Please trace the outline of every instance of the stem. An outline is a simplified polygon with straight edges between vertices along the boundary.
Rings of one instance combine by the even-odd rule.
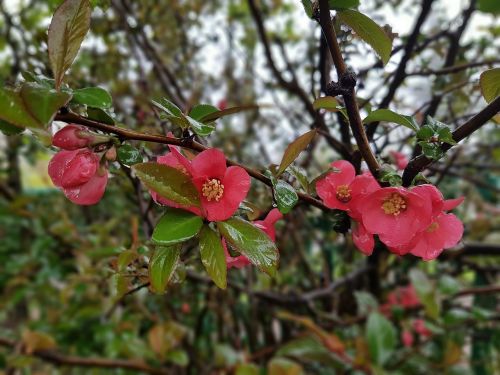
[[[380,168],[379,164],[370,147],[360,115],[356,99],[354,87],[350,87],[348,94],[343,94],[343,97],[348,115],[350,126],[358,147],[363,158],[366,162],[373,176],[377,178]],[[320,24],[326,39],[335,66],[338,74],[339,80],[348,73],[346,65],[343,59],[331,19],[328,0],[319,0],[320,10]]]
[[[91,120],[70,112],[57,114],[55,118],[56,121],[62,121],[68,123],[74,123],[82,125],[105,132],[118,135],[123,140],[135,140],[151,142],[163,144],[169,144],[201,152],[210,148],[190,139],[180,139],[161,135],[147,134],[131,130],[125,129]],[[272,187],[271,180],[255,169],[245,166],[232,160],[226,159],[228,165],[241,167],[246,170],[249,175],[267,185]],[[320,201],[305,193],[297,192],[299,199],[304,202],[325,211],[330,211],[327,207],[323,205]]]

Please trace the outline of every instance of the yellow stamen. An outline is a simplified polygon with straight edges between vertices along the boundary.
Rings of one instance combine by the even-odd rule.
[[[339,185],[336,190],[336,197],[340,202],[345,203],[349,202],[351,199],[351,190],[348,185]]]
[[[204,183],[202,187],[202,195],[209,201],[214,200],[218,202],[222,197],[224,192],[224,185],[217,179],[213,178]]]
[[[397,193],[393,193],[387,197],[382,204],[382,208],[385,214],[397,216],[401,213],[405,211],[407,207],[407,203],[404,197]]]

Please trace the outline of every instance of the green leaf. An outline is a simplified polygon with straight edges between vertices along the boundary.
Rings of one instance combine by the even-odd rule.
[[[48,34],[48,44],[49,58],[55,81],[55,87],[59,89],[63,80],[65,73],[71,66],[90,27],[91,6],[88,0],[65,0],[56,10],[49,27]]]
[[[175,246],[167,247],[157,247],[149,263],[149,277],[151,289],[156,293],[164,293],[167,286],[174,272],[179,261],[181,250],[180,244]]]
[[[389,61],[391,55],[392,45],[392,41],[380,26],[378,25],[371,19],[365,15],[357,11],[348,9],[338,12],[338,17],[341,22],[348,26],[364,41],[372,47],[382,60],[384,65]]]
[[[245,111],[258,109],[259,107],[258,105],[250,104],[251,105],[246,105],[233,107],[218,111],[207,115],[200,119],[200,121],[205,122],[215,121],[216,120],[223,117],[238,113]]]
[[[179,349],[175,349],[170,351],[165,355],[165,358],[168,363],[169,362],[173,363],[179,366],[184,367],[188,365],[189,363],[189,357],[185,350]]]
[[[415,289],[420,301],[423,305],[428,316],[434,319],[438,319],[440,315],[440,305],[438,301],[435,289],[433,284],[428,278],[421,270],[415,268],[410,271],[409,276],[412,284]]]
[[[450,128],[446,127],[442,127],[444,128],[440,128],[437,133],[438,137],[438,140],[441,142],[447,143],[451,145],[455,145],[457,143],[456,142],[453,138],[452,132],[451,132]]]
[[[166,98],[163,98],[158,101],[152,100],[152,104],[154,105],[158,108],[166,113],[167,115],[171,116],[178,117],[182,115],[182,111],[174,104]]]
[[[500,68],[495,68],[483,72],[480,76],[480,85],[482,94],[488,104],[500,95]],[[500,6],[500,1],[496,4]]]
[[[330,9],[337,10],[343,10],[351,8],[355,8],[359,6],[361,1],[357,0],[329,0],[329,5]]]
[[[286,182],[282,180],[278,180],[274,186],[273,184],[274,193],[274,197],[278,206],[279,211],[284,214],[286,214],[297,204],[298,200],[298,196],[295,190],[291,185]]]
[[[404,126],[414,131],[418,131],[418,125],[415,120],[412,116],[408,116],[402,115],[387,109],[379,109],[370,113],[363,121],[364,124],[369,124],[367,123],[382,121],[394,123]]]
[[[144,184],[148,188],[156,192],[161,196],[172,201],[185,206],[200,206],[200,201],[198,192],[191,179],[179,170],[169,166],[153,162],[135,164],[132,168],[137,176]]]
[[[309,144],[312,141],[316,134],[316,130],[314,129],[300,136],[295,140],[289,144],[285,151],[278,169],[277,176],[279,176],[298,156]]]
[[[102,109],[98,108],[87,107],[87,117],[92,120],[100,122],[106,124],[111,125],[115,125],[115,120],[111,117],[109,113]]]
[[[334,97],[330,96],[324,96],[326,97],[321,97],[316,99],[313,103],[313,108],[316,110],[320,109],[324,109],[335,112],[339,110],[339,106],[340,107],[338,102]]]
[[[24,130],[24,129],[11,124],[3,120],[0,120],[0,131],[4,134],[8,136],[10,135],[14,135],[22,133]]]
[[[47,77],[43,75],[37,75],[31,72],[27,71],[24,71],[21,73],[24,79],[28,82],[34,82],[46,87],[50,89],[55,87],[55,80]]]
[[[50,124],[60,107],[64,106],[71,98],[71,94],[64,92],[60,92],[35,83],[25,83],[19,91],[4,88],[0,88],[0,119],[5,121],[12,125],[20,128],[41,129]]]
[[[479,0],[478,5],[478,10],[489,13],[496,14],[500,14],[500,2],[497,0]]]
[[[298,363],[289,359],[281,357],[274,357],[268,364],[268,375],[303,375],[304,371],[301,365]]]
[[[419,142],[418,143],[422,148],[422,152],[426,157],[434,160],[438,160],[442,158],[444,155],[444,153],[441,148],[439,144],[435,143]]]
[[[183,115],[182,118],[185,119],[191,128],[197,135],[202,136],[207,136],[211,134],[215,129],[214,125],[210,124],[206,124],[202,122],[200,122],[188,116]]]
[[[300,184],[304,191],[309,192],[309,188],[310,188],[308,179],[306,173],[306,171],[302,168],[294,166],[289,166],[288,170],[297,180]]]
[[[301,2],[303,6],[305,12],[310,19],[311,17],[312,19],[313,11],[311,0],[301,0]]]
[[[416,134],[418,139],[425,141],[427,141],[432,137],[435,135],[434,130],[428,125],[424,125],[418,130]]]
[[[227,268],[224,250],[222,244],[220,236],[208,226],[206,225],[200,231],[199,242],[201,261],[210,277],[219,288],[224,289],[227,287]]]
[[[90,87],[76,90],[73,93],[73,97],[72,101],[79,104],[83,104],[89,107],[104,109],[110,108],[112,105],[112,98],[110,94],[105,90],[101,88],[97,87]]]
[[[234,375],[259,375],[260,371],[258,366],[252,363],[242,363],[237,366]]]
[[[372,362],[380,366],[387,362],[395,348],[396,344],[396,330],[392,323],[379,313],[378,312],[374,312],[369,315],[366,325],[366,338],[370,355]]]
[[[217,225],[220,232],[225,239],[240,252],[249,258],[252,263],[271,276],[275,276],[279,257],[278,249],[272,240],[261,230],[252,224],[239,218],[231,218],[224,222],[218,222]]]
[[[202,119],[202,118],[209,115],[219,111],[220,110],[216,107],[211,105],[205,104],[200,104],[194,106],[189,113],[189,116],[194,119],[198,121],[205,122],[200,120]]]
[[[131,166],[135,164],[142,163],[143,159],[141,152],[130,144],[123,144],[118,148],[117,155],[119,162],[127,166]]]
[[[183,242],[197,235],[199,232],[203,224],[202,218],[188,211],[174,208],[168,208],[164,216],[160,219],[155,228],[152,235],[152,241],[160,245],[167,246]]]

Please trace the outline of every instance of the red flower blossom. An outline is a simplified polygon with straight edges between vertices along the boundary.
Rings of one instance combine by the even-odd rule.
[[[424,337],[428,337],[432,336],[432,332],[426,327],[425,322],[423,319],[415,319],[413,322],[413,328],[415,331],[415,332]]]
[[[412,332],[407,330],[402,330],[401,335],[401,340],[404,346],[407,347],[412,347],[414,340]]]
[[[390,151],[390,153],[394,161],[394,162],[399,170],[404,170],[408,164],[408,159],[403,153],[396,151]]]
[[[417,233],[427,228],[432,219],[431,214],[432,206],[426,196],[422,196],[419,192],[413,192],[403,188],[394,187],[380,188],[374,192],[367,195],[362,202],[363,208],[361,213],[363,225],[369,233],[378,234],[381,241],[390,247],[400,246],[409,243]]]
[[[210,149],[202,152],[195,157],[191,162],[193,182],[199,191],[202,209],[202,214],[210,221],[224,221],[232,216],[248,193],[250,186],[250,178],[247,172],[243,168],[235,166],[227,168],[225,156],[220,150],[214,149]]]
[[[352,235],[353,241],[356,247],[366,255],[368,256],[372,254],[374,247],[374,238],[372,234],[368,232],[362,223],[355,221],[354,224],[354,228],[352,231]]]
[[[105,167],[100,167],[100,157],[89,149],[78,149],[70,151],[64,150],[54,155],[49,163],[48,170],[49,175],[56,186],[61,188],[68,199],[77,204],[82,205],[91,205],[97,203],[103,196],[107,182],[108,175]]]
[[[269,236],[271,240],[275,241],[275,228],[274,226],[277,221],[284,217],[276,207],[269,212],[264,220],[253,221],[253,224],[263,231]],[[249,259],[244,255],[240,255],[233,258],[229,253],[225,240],[222,240],[222,244],[225,252],[226,258],[227,269],[234,267],[237,268],[241,268],[245,266],[250,264]]]
[[[358,216],[357,207],[356,203],[363,196],[379,188],[378,182],[368,173],[359,176],[355,176],[355,170],[351,163],[344,160],[341,160],[331,163],[332,167],[339,171],[329,173],[323,178],[316,183],[316,191],[327,207],[334,209],[338,209],[346,211],[351,215]]]

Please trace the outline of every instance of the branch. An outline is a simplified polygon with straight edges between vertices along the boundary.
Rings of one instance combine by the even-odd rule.
[[[144,372],[149,374],[158,375],[167,375],[172,373],[166,369],[155,368],[148,365],[139,360],[106,359],[104,358],[86,358],[63,354],[55,350],[36,350],[30,355],[59,366],[69,366],[93,368],[108,368],[115,369],[119,368]],[[0,338],[0,346],[12,349],[16,347],[16,343],[10,340],[4,338]]]
[[[457,143],[467,137],[480,128],[499,112],[500,112],[500,96],[499,96],[478,113],[458,128],[452,133],[454,139]],[[428,158],[421,154],[410,161],[403,174],[403,186],[409,186],[416,175],[429,165],[435,161]],[[452,145],[446,144],[442,144],[441,148],[444,153],[453,146]]]
[[[362,156],[366,162],[373,176],[377,178],[380,167],[377,160],[370,147],[363,125],[356,100],[355,89],[355,77],[347,77],[350,84],[347,93],[342,94],[348,115],[350,127]],[[343,80],[350,74],[343,59],[332,22],[329,7],[328,0],[319,0],[320,10],[320,24],[324,34],[334,62],[341,85]]]
[[[408,76],[419,76],[440,75],[444,75],[456,73],[470,68],[479,67],[484,65],[489,66],[500,63],[500,60],[496,59],[488,60],[476,62],[460,64],[436,70],[425,70],[412,72],[405,75]]]
[[[55,116],[55,121],[60,121],[68,123],[73,123],[82,125],[105,132],[118,135],[121,140],[137,140],[157,143],[162,144],[168,144],[201,152],[210,148],[190,139],[180,139],[161,135],[147,134],[110,125],[91,120],[71,112],[67,113],[60,113]],[[271,180],[255,169],[248,167],[234,161],[227,159],[227,164],[231,166],[237,166],[246,170],[249,175],[267,185],[272,186]],[[320,201],[305,193],[297,192],[298,196],[301,201],[325,211],[330,211],[327,207],[323,205]]]

